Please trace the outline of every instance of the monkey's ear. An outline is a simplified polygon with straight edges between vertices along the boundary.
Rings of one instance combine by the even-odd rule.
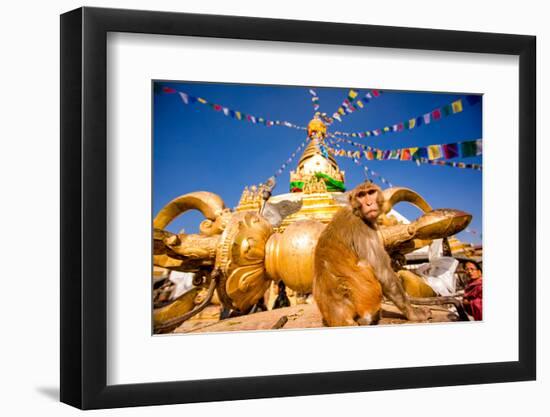
[[[355,197],[355,194],[353,190],[349,192],[348,193],[347,195],[348,199],[348,203],[350,203],[351,204]]]

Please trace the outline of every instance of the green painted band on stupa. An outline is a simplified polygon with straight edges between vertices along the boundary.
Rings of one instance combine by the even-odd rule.
[[[343,192],[346,190],[344,182],[336,180],[325,173],[318,172],[314,175],[319,179],[323,179],[327,187],[328,192],[329,191],[339,191]]]
[[[290,184],[290,191],[292,191],[294,189],[298,189],[303,190],[304,182],[302,181],[291,181]]]
[[[315,174],[316,178],[321,179],[326,183],[327,191],[332,192],[340,191],[342,192],[346,191],[344,182],[336,180],[325,173],[317,172]],[[290,191],[297,189],[303,190],[304,182],[302,181],[290,181]]]

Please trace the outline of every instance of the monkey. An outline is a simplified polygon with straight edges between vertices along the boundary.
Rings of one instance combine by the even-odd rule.
[[[324,324],[331,327],[336,326],[365,325],[376,324],[380,317],[382,295],[392,301],[408,320],[420,321],[429,319],[430,314],[428,309],[420,308],[413,308],[398,277],[392,268],[390,257],[386,251],[378,231],[377,219],[381,215],[384,201],[381,189],[369,180],[355,187],[349,194],[350,207],[341,207],[320,235],[314,254],[314,270],[313,295],[322,316]]]

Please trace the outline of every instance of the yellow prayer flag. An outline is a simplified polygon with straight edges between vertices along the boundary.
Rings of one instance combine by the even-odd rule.
[[[352,90],[350,90],[349,92],[349,96],[352,100],[353,99],[356,97],[357,97],[358,93],[356,91]]]
[[[235,111],[236,118],[240,120],[242,119],[241,113],[239,111]]]
[[[338,109],[338,113],[340,113],[342,115],[346,114],[345,113],[344,109],[341,107],[339,108]]]
[[[361,100],[357,100],[356,103],[357,106],[361,108],[365,107],[364,106]]]
[[[461,99],[458,100],[452,103],[452,109],[453,113],[458,113],[462,111],[463,109]]]
[[[409,125],[409,129],[413,129],[415,127],[416,123],[416,119],[415,118],[411,118],[413,119],[410,119],[408,123]]]
[[[433,160],[441,158],[442,154],[440,145],[432,145],[428,147],[428,156],[429,160]]]
[[[390,131],[390,127],[387,126],[383,128],[384,132],[389,132]]]
[[[206,104],[207,102],[205,99],[198,97],[197,100],[198,101],[203,104]]]

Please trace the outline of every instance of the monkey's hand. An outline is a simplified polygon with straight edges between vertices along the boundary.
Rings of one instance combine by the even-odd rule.
[[[430,308],[424,307],[411,307],[408,314],[407,315],[407,319],[411,321],[426,321],[428,320],[432,317]]]

